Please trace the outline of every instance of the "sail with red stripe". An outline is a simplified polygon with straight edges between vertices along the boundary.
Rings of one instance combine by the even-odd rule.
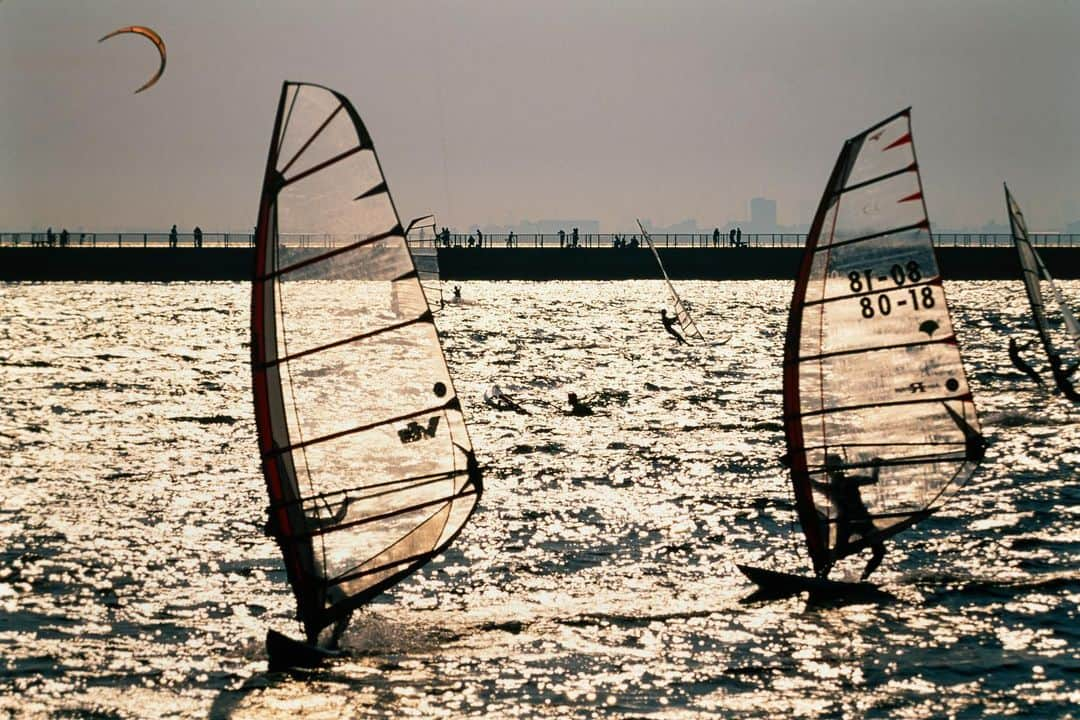
[[[480,497],[481,481],[464,418],[400,222],[370,136],[347,98],[320,85],[284,83],[272,135],[258,217],[252,297],[252,364],[255,413],[262,467],[270,498],[268,531],[279,543],[309,643],[318,641],[318,633],[437,556],[461,531]],[[317,240],[318,249],[288,247],[283,240],[296,232]]]
[[[911,132],[910,111],[906,109],[845,142],[811,227],[791,305],[784,357],[784,414],[789,463],[799,516],[816,572],[824,574],[836,560],[884,540],[930,514],[971,477],[983,455],[984,443],[939,274]]]

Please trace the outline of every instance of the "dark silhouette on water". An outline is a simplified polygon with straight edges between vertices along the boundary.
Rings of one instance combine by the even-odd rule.
[[[518,414],[527,415],[531,414],[528,410],[521,406],[514,398],[502,391],[498,384],[494,384],[484,396],[486,404],[499,411],[511,411]]]
[[[869,512],[861,496],[860,487],[877,483],[882,459],[874,457],[871,476],[848,476],[845,471],[843,458],[830,452],[826,457],[825,471],[829,482],[821,482],[811,478],[811,485],[827,494],[837,513],[835,554],[842,555],[846,553],[853,533],[864,539],[877,532]],[[860,578],[864,581],[879,566],[885,555],[885,545],[879,540],[870,544],[872,555]],[[824,578],[831,568],[831,562],[819,571],[819,577]]]
[[[569,414],[575,416],[586,416],[593,415],[593,411],[590,406],[580,400],[576,394],[572,392],[568,392],[568,402],[570,406]]]
[[[1049,356],[1051,370],[1058,388],[1066,397],[1074,402],[1080,402],[1080,395],[1075,388],[1073,383],[1069,378],[1075,374],[1080,366],[1080,362],[1075,363],[1068,367],[1064,367],[1060,354],[1055,354]]]
[[[1020,356],[1020,352],[1029,348],[1034,341],[1029,341],[1022,346],[1019,345],[1013,337],[1009,337],[1009,344],[1008,353],[1013,366],[1029,377],[1039,385],[1044,386],[1045,384],[1036,370]]]
[[[666,309],[661,309],[660,313],[661,319],[666,331],[673,337],[675,338],[678,344],[687,344],[686,341],[678,331],[674,327],[677,322],[677,318],[667,316]]]

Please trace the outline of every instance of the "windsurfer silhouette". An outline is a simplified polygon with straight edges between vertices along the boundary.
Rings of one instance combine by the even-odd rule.
[[[569,391],[568,396],[568,403],[571,405],[569,413],[570,415],[579,416],[586,416],[593,415],[593,411],[590,406],[581,401],[575,393]]]
[[[827,483],[811,479],[811,484],[828,495],[837,512],[836,520],[837,530],[834,557],[846,554],[852,533],[866,539],[877,531],[869,512],[861,496],[860,487],[877,483],[880,471],[881,458],[872,459],[872,471],[870,476],[848,476],[844,468],[844,462],[841,456],[831,453],[826,456],[825,471],[829,479]],[[881,541],[871,542],[872,555],[859,580],[865,580],[881,564],[885,554],[885,547]],[[831,561],[818,575],[825,577],[831,568]]]
[[[485,400],[487,404],[496,409],[502,411],[512,411],[519,414],[530,415],[529,411],[523,407],[516,401],[502,390],[499,385],[494,384],[485,395]]]
[[[686,344],[685,339],[676,331],[674,326],[677,322],[676,318],[667,316],[666,309],[661,309],[660,313],[661,319],[666,331],[673,337],[675,338],[678,344]]]
[[[1051,370],[1058,388],[1066,397],[1075,402],[1080,401],[1080,393],[1077,392],[1072,382],[1068,379],[1075,374],[1080,366],[1080,361],[1068,367],[1064,367],[1062,359],[1060,355],[1055,353],[1049,356]]]
[[[1029,341],[1022,346],[1017,343],[1015,338],[1009,337],[1009,344],[1008,353],[1013,366],[1034,380],[1038,385],[1043,386],[1044,382],[1036,371],[1020,356],[1020,352],[1030,347],[1033,341]]]

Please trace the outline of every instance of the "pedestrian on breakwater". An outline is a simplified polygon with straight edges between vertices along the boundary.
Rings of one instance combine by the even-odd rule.
[[[46,237],[46,242],[49,247],[53,247],[55,244],[55,235],[50,225],[47,230]]]
[[[741,227],[736,227],[736,240],[737,246],[741,247],[745,247],[742,241],[742,232]]]
[[[566,234],[565,230],[561,229],[558,232],[560,247],[561,248],[565,247],[566,241]]]
[[[203,246],[203,233],[200,227],[196,226],[193,231],[194,245],[195,247],[200,248]]]
[[[483,243],[483,234],[481,230],[477,227],[477,248],[482,247]]]
[[[718,227],[714,229],[712,237],[713,241],[713,247],[719,247],[720,243],[720,232]]]
[[[59,241],[60,247],[67,247],[69,243],[69,234],[65,227],[63,228],[60,234],[60,239]]]
[[[169,236],[169,246],[174,248],[178,246],[178,235],[177,228],[176,224],[173,224],[170,231]]]
[[[729,244],[732,248],[736,246],[736,231],[734,226],[729,231],[728,235],[729,237]]]
[[[511,230],[508,234],[506,242],[506,247],[513,247],[515,242],[515,236],[513,231]]]

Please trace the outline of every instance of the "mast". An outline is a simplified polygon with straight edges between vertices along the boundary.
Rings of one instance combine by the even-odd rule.
[[[784,355],[784,415],[787,455],[799,517],[815,572],[823,575],[835,560],[876,544],[927,516],[970,477],[982,456],[983,445],[973,402],[950,319],[933,248],[907,108],[844,143],[813,220],[792,297]]]
[[[308,641],[315,644],[322,629],[341,619],[439,554],[461,531],[481,494],[481,479],[463,416],[392,198],[367,130],[347,98],[319,85],[285,82],[279,102],[260,200],[252,291],[252,375],[260,455],[270,501],[267,531],[279,543]],[[283,234],[315,235],[317,249],[285,247]]]
[[[672,284],[656,248],[649,235],[638,218],[637,223],[645,240],[653,254],[661,271],[669,292],[669,296],[673,305],[675,316],[686,337],[703,341],[704,339],[692,317]]]

